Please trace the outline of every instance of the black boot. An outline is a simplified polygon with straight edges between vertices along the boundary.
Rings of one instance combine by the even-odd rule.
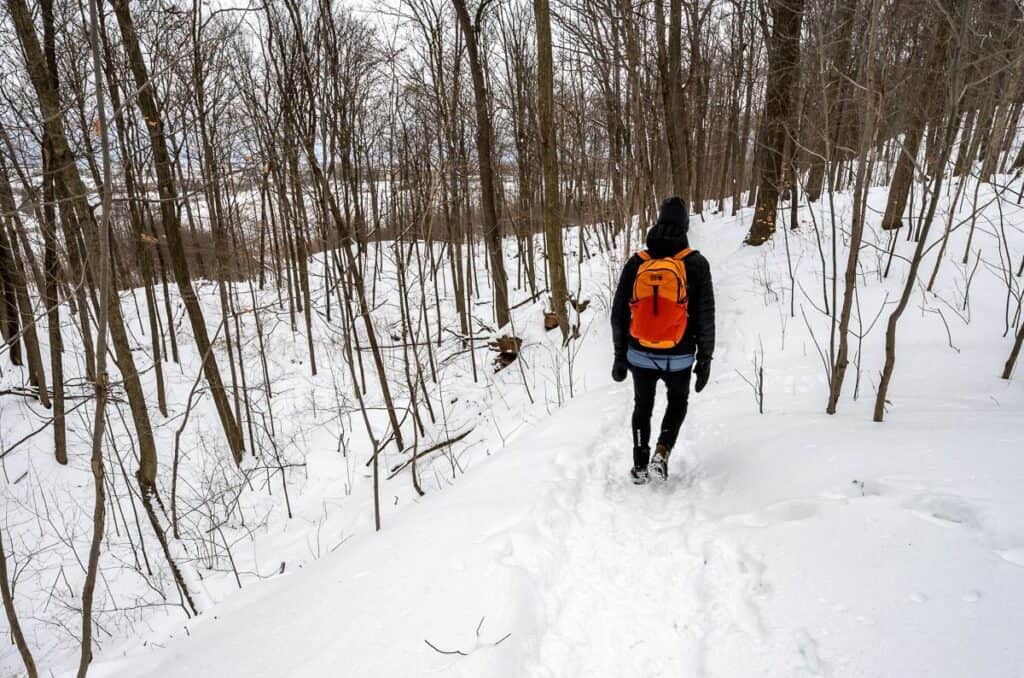
[[[634,463],[633,467],[629,473],[634,484],[645,484],[648,480],[648,464],[650,457],[650,448],[645,446],[643,447],[635,447],[633,451]]]

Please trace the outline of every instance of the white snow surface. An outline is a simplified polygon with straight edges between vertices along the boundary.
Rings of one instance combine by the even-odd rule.
[[[1024,671],[1024,397],[1020,371],[1009,382],[998,377],[1013,340],[1012,321],[1022,279],[1000,273],[1005,258],[1015,267],[1024,249],[1024,210],[1005,195],[998,209],[989,202],[977,224],[968,266],[960,264],[969,226],[955,228],[934,293],[923,291],[939,248],[932,248],[902,323],[886,423],[871,422],[875,386],[882,363],[885,322],[908,272],[899,256],[883,280],[888,235],[877,229],[886,189],[870,194],[871,213],[860,273],[863,343],[851,338],[852,362],[837,416],[824,414],[828,388],[818,345],[827,351],[829,321],[822,308],[822,270],[809,209],[801,210],[801,228],[757,249],[739,245],[751,215],[694,217],[690,241],[711,261],[718,307],[718,346],[708,389],[693,396],[667,482],[634,487],[629,481],[631,386],[610,381],[609,299],[624,252],[598,253],[573,270],[573,284],[592,300],[571,356],[573,397],[568,397],[569,364],[558,338],[539,329],[541,301],[517,309],[514,329],[526,340],[520,364],[472,383],[463,361],[447,393],[461,398],[448,415],[475,425],[458,473],[446,455],[421,465],[426,496],[412,494],[407,471],[383,483],[384,528],[373,533],[361,437],[353,436],[353,462],[341,461],[331,427],[331,389],[309,376],[287,381],[297,420],[282,422],[308,466],[297,486],[293,520],[274,513],[238,557],[256,572],[239,591],[230,573],[208,573],[201,585],[203,614],[190,620],[174,609],[147,615],[136,633],[108,639],[89,673],[102,678],[389,676],[542,677],[603,676],[1020,678]],[[750,384],[763,347],[765,414],[759,414]],[[73,651],[53,651],[54,675],[71,675]],[[343,372],[337,350],[319,352],[322,372]],[[195,371],[173,390],[172,408],[182,408]],[[829,249],[827,204],[812,207]],[[298,410],[315,399],[322,410],[318,424]],[[838,234],[840,297],[847,236]],[[840,225],[849,223],[849,198],[842,196],[837,211]],[[305,344],[301,335],[280,329],[300,356]],[[83,506],[91,495],[84,471],[76,482]],[[4,648],[3,668],[16,674],[17,654]],[[213,419],[203,419],[206,439],[217,441]],[[907,257],[912,247],[901,230],[899,254]],[[30,465],[31,470],[50,462],[39,450]],[[788,248],[797,285],[789,282]],[[982,185],[980,203],[994,190]]]

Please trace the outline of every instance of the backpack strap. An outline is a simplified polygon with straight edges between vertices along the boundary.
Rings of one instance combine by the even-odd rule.
[[[698,251],[688,247],[673,255],[671,258],[676,259],[681,261],[691,254]],[[636,252],[636,254],[642,261],[649,261],[653,258],[648,250],[644,249]]]

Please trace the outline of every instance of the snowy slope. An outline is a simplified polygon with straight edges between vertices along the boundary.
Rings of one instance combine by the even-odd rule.
[[[959,263],[967,228],[955,230],[935,295],[919,290],[903,320],[887,423],[870,422],[874,387],[882,360],[884,320],[907,272],[898,257],[888,278],[881,276],[888,236],[869,227],[859,303],[867,331],[859,355],[859,399],[853,401],[854,366],[837,416],[823,414],[828,387],[816,344],[827,340],[829,319],[820,312],[822,273],[809,212],[788,241],[797,286],[790,283],[784,233],[759,250],[739,246],[749,214],[694,224],[691,241],[711,259],[719,307],[719,344],[710,387],[694,397],[668,484],[639,487],[628,484],[630,389],[610,381],[606,303],[592,311],[574,364],[578,395],[561,408],[515,402],[502,445],[449,485],[390,512],[380,535],[364,529],[316,562],[248,586],[193,619],[156,626],[145,648],[122,642],[96,657],[95,676],[723,676],[898,676],[1015,678],[1023,675],[1024,573],[1024,383],[997,378],[1013,338],[1004,334],[1008,291],[1019,294],[1020,280],[1000,275],[1003,248],[1018,260],[1024,243],[1024,210],[1006,201],[980,221],[973,245],[982,263],[975,274]],[[522,357],[535,386],[552,339],[533,335]],[[760,416],[748,382],[763,348],[767,413]],[[612,270],[585,270],[588,285],[606,289]],[[489,385],[495,405],[519,386],[499,380]],[[886,195],[881,188],[870,199],[875,222]],[[517,320],[523,327],[537,309],[527,306]],[[823,206],[814,206],[819,225],[828,223]]]

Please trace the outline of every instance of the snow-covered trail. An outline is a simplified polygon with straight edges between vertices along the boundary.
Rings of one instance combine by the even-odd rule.
[[[99,676],[375,676],[414,675],[493,676],[717,676],[716,666],[742,667],[744,656],[759,657],[770,642],[760,608],[765,592],[763,564],[717,530],[718,521],[707,516],[702,504],[723,492],[721,479],[709,479],[701,459],[714,459],[730,441],[725,421],[736,408],[737,393],[717,396],[714,387],[691,397],[691,412],[672,460],[670,480],[637,487],[629,481],[631,385],[614,383],[606,381],[525,430],[503,450],[442,494],[429,496],[378,535],[361,536],[313,566],[241,592],[179,632],[164,649],[96,666]],[[719,369],[728,374],[730,351],[742,342],[741,307],[728,301],[742,296],[750,278],[730,273],[730,253],[719,251]],[[583,369],[607,373],[607,349],[592,346]],[[748,675],[773,675],[758,661],[750,661]],[[654,419],[660,418],[665,396],[660,386]],[[785,650],[798,656],[800,646]]]
[[[162,649],[129,659],[100,664],[96,675],[173,676],[392,676],[420,666],[415,675],[501,676],[706,676],[708,656],[767,639],[759,610],[762,565],[729,542],[715,538],[713,525],[701,516],[701,501],[711,486],[683,449],[674,459],[669,481],[637,487],[627,480],[629,388],[617,385],[581,397],[519,440],[450,491],[427,499],[394,527],[360,539],[310,568],[243,591],[208,616],[200,617]],[[445,655],[424,644],[428,640],[440,650],[467,655]]]
[[[627,382],[609,387],[601,397],[603,410],[594,413],[595,420],[609,423],[588,442],[556,457],[558,485],[540,508],[550,516],[563,516],[554,522],[551,539],[561,545],[556,570],[541,595],[543,614],[536,661],[526,675],[548,678],[567,676],[707,676],[709,653],[730,653],[731,645],[767,642],[758,602],[763,593],[762,564],[729,541],[718,538],[701,505],[722,488],[707,480],[699,458],[716,454],[724,440],[713,388],[691,396],[691,410],[672,458],[669,481],[635,487],[625,474],[631,462],[629,434],[632,386]],[[729,355],[729,345],[742,336],[737,305],[725,302],[718,312],[719,356]],[[730,273],[730,253],[720,252],[715,270],[720,298],[733,299],[749,281]],[[660,385],[653,423],[657,425],[664,408],[664,387]],[[701,457],[694,451],[701,440]]]
[[[628,481],[624,471],[630,463],[621,445],[596,442],[583,459],[563,460],[558,464],[565,493],[555,492],[549,509],[565,517],[563,544],[555,575],[542,593],[543,624],[536,663],[527,675],[542,677],[611,675],[672,676],[705,676],[709,648],[719,649],[737,629],[757,640],[764,636],[758,605],[760,565],[728,543],[715,540],[698,510],[703,492],[699,468],[682,469],[679,451],[669,481],[639,488]],[[607,414],[621,424],[621,402],[611,401]]]
[[[475,465],[453,485],[392,513],[381,534],[361,534],[307,567],[247,587],[153,647],[100,656],[93,675],[104,677],[344,677],[437,676],[474,678],[653,677],[759,678],[800,676],[934,678],[1021,678],[1024,655],[1017,636],[1024,623],[1024,425],[1022,384],[999,380],[992,365],[958,359],[959,351],[976,358],[1001,354],[1006,341],[978,318],[999,318],[1001,296],[976,284],[974,323],[945,329],[933,313],[908,314],[903,331],[918,338],[902,347],[892,395],[895,411],[883,426],[869,421],[874,371],[880,363],[881,341],[877,333],[865,339],[860,399],[852,400],[849,384],[838,417],[823,415],[825,384],[813,339],[789,312],[783,244],[757,251],[739,247],[743,219],[722,219],[693,227],[694,243],[707,254],[715,274],[719,336],[711,385],[692,399],[667,482],[634,487],[629,481],[631,386],[610,382],[610,342],[603,317],[585,343],[576,368],[590,379],[585,390],[561,408],[523,421],[499,452]],[[794,259],[803,290],[822,289],[812,275],[816,255],[813,240],[793,234]],[[768,409],[760,416],[744,378],[763,345]],[[897,276],[863,291],[865,307],[902,282]],[[821,331],[823,323],[808,306],[811,322]]]

